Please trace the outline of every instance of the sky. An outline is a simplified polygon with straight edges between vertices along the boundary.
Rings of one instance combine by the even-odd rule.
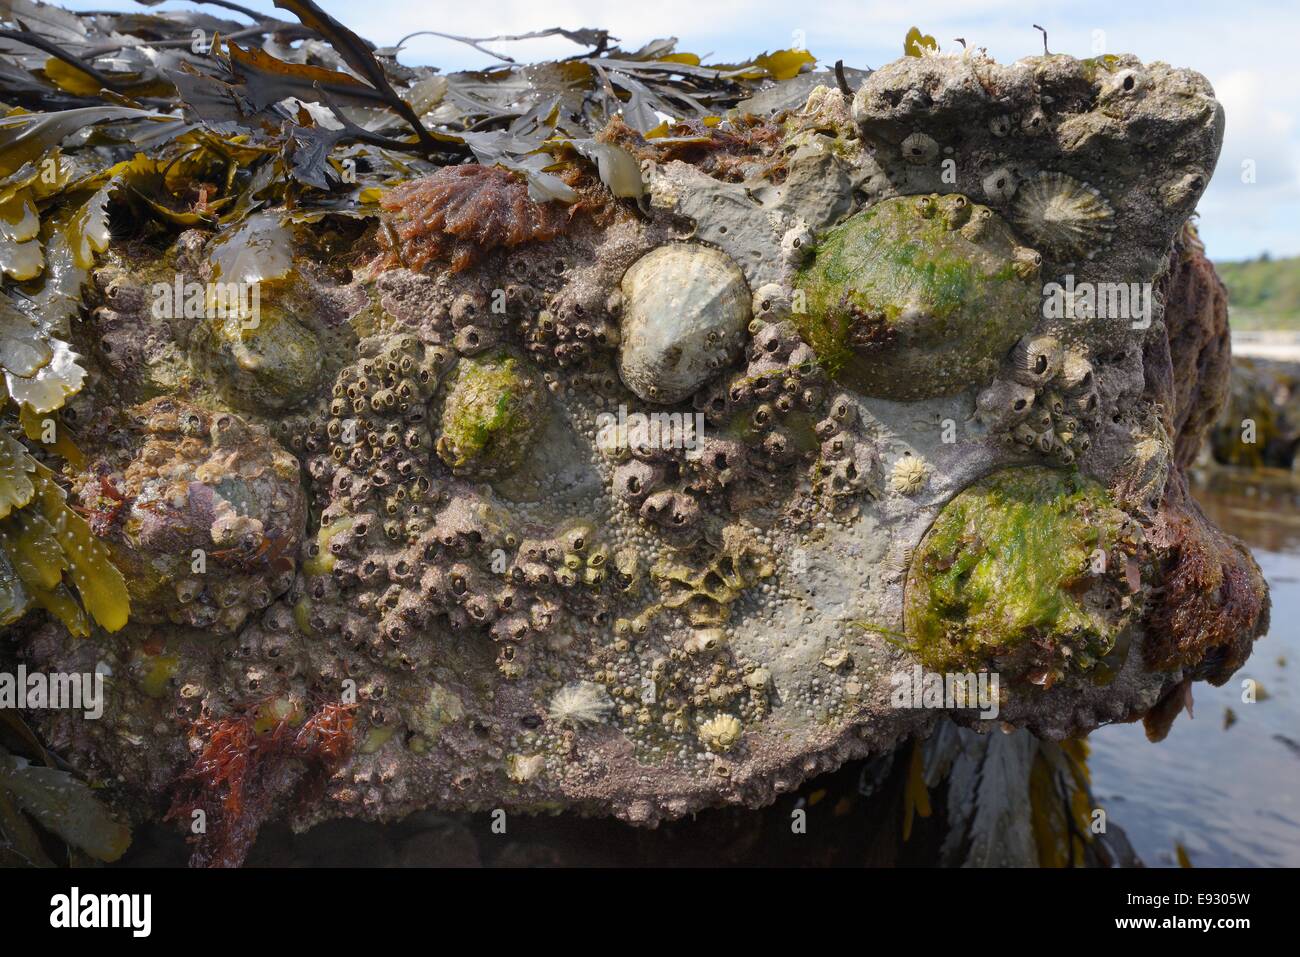
[[[827,67],[842,58],[846,65],[876,67],[900,56],[905,32],[915,24],[949,50],[958,36],[1004,63],[1042,52],[1042,38],[1034,23],[1047,29],[1051,51],[1083,57],[1106,53],[1132,53],[1145,60],[1195,68],[1209,78],[1227,114],[1226,136],[1218,167],[1199,209],[1201,234],[1213,259],[1225,260],[1300,254],[1300,55],[1281,48],[1300,39],[1300,5],[1293,2],[1162,2],[1011,2],[1007,0],[721,0],[483,0],[435,4],[421,0],[318,0],[321,6],[371,41],[388,46],[410,33],[426,29],[477,38],[526,33],[551,27],[608,29],[629,50],[657,37],[678,36],[680,48],[719,62],[741,61],[763,51],[796,46],[807,48]],[[495,61],[463,43],[420,36],[405,44],[400,60],[449,70],[487,67]],[[559,38],[486,45],[524,62],[574,54],[580,49]],[[65,0],[61,5],[80,10],[142,10],[130,0]],[[239,0],[244,7],[272,12],[271,0]],[[157,9],[193,8],[197,4],[168,0]],[[207,12],[224,16],[220,7],[206,6]]]

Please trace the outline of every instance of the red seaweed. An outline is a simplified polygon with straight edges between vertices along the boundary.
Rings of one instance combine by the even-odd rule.
[[[434,260],[449,259],[453,273],[471,266],[480,255],[499,247],[509,248],[531,242],[552,240],[566,230],[571,210],[556,202],[539,203],[529,198],[527,185],[522,176],[500,167],[473,164],[441,168],[432,174],[398,186],[385,195],[380,204],[386,215],[378,237],[385,251],[379,262],[382,269],[403,266],[417,271]]]
[[[242,864],[262,825],[279,809],[308,801],[349,757],[354,738],[355,706],[332,703],[322,707],[295,729],[291,716],[280,717],[267,729],[263,705],[218,719],[205,714],[195,721],[190,734],[203,742],[195,763],[176,781],[173,801],[165,819],[191,824],[197,811],[203,811],[204,831],[189,838],[194,847],[190,863],[197,867],[237,867]]]

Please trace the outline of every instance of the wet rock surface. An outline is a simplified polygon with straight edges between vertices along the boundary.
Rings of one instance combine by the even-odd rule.
[[[285,226],[294,261],[304,264],[271,306],[274,322],[214,331],[151,321],[140,268],[118,269],[85,337],[147,329],[149,342],[169,344],[127,355],[86,350],[114,373],[98,377],[74,402],[92,462],[81,486],[113,480],[130,519],[104,528],[106,541],[128,555],[140,609],[113,645],[94,650],[51,622],[19,636],[26,659],[49,669],[109,668],[114,704],[93,728],[57,716],[40,729],[70,759],[102,770],[152,818],[175,804],[177,779],[216,767],[212,813],[238,814],[220,795],[227,761],[241,756],[249,815],[302,825],[342,816],[389,820],[431,807],[610,814],[639,825],[718,805],[762,805],[848,759],[884,753],[938,720],[934,710],[896,707],[896,675],[911,673],[915,648],[951,637],[904,613],[909,571],[953,577],[935,548],[946,514],[996,523],[1004,503],[968,504],[997,475],[1004,491],[1032,478],[1051,494],[1025,496],[1016,527],[1044,518],[1070,526],[1059,574],[1019,577],[1027,602],[1055,613],[1020,618],[1016,635],[999,633],[999,614],[979,623],[962,656],[920,655],[931,666],[998,671],[1002,680],[997,721],[964,709],[955,718],[984,732],[1004,721],[1052,740],[1140,717],[1194,677],[1227,680],[1267,621],[1267,595],[1250,555],[1212,527],[1184,495],[1184,451],[1214,416],[1226,344],[1222,300],[1203,293],[1212,276],[1180,237],[1217,160],[1224,118],[1208,84],[1196,73],[1126,58],[1032,57],[1006,67],[977,55],[908,57],[868,76],[851,100],[827,86],[815,90],[723,166],[689,162],[643,147],[644,209],[612,195],[559,219],[505,174],[438,174],[389,194],[389,227],[333,233]],[[169,268],[202,277],[213,267],[201,233],[190,231],[169,255]],[[163,590],[199,588],[198,574],[171,567],[207,535],[214,550],[198,591],[188,601],[163,601]],[[994,544],[1014,545],[1016,534],[982,536],[979,564],[1016,576]],[[906,211],[884,233],[855,236],[855,225]],[[195,521],[169,527],[149,503],[178,509]],[[1118,283],[1126,297],[1119,315],[1097,307]],[[827,343],[865,358],[852,376]],[[1064,659],[1105,659],[1104,680]],[[418,856],[418,847],[385,851],[385,860]]]

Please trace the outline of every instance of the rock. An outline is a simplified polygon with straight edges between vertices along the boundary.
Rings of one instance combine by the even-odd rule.
[[[50,672],[105,667],[126,678],[95,728],[52,714],[35,718],[74,766],[108,770],[136,808],[166,807],[179,773],[227,734],[301,717],[322,788],[306,799],[303,753],[248,747],[262,761],[246,815],[214,823],[245,838],[272,809],[289,808],[295,828],[339,816],[391,821],[422,809],[575,809],[647,825],[718,805],[760,805],[857,755],[882,754],[936,726],[933,710],[894,706],[894,679],[915,669],[1005,669],[998,720],[1050,740],[1159,710],[1189,677],[1226,681],[1267,624],[1267,590],[1250,555],[1207,522],[1187,497],[1182,468],[1222,398],[1226,338],[1216,283],[1186,241],[1185,226],[1218,156],[1224,115],[1200,75],[1127,57],[1034,57],[1006,66],[974,53],[903,58],[870,74],[851,99],[825,85],[780,119],[731,119],[648,141],[616,123],[600,135],[641,160],[647,192],[640,207],[605,192],[595,171],[573,166],[579,201],[561,208],[529,195],[526,173],[445,172],[389,197],[386,239],[354,231],[314,246],[315,228],[293,236],[294,294],[321,306],[287,313],[320,344],[318,369],[300,364],[312,345],[246,368],[243,338],[202,347],[205,321],[153,318],[146,284],[170,270],[199,276],[192,233],[150,263],[144,249],[99,287],[77,353],[88,357],[87,385],[71,404],[89,464],[73,481],[85,507],[102,477],[124,478],[130,522],[112,531],[141,590],[138,615],[112,643],[75,638],[56,622],[12,629],[17,653]],[[189,578],[177,562],[197,545],[168,515],[139,510],[197,482],[205,509],[184,504],[199,537],[249,527],[289,546],[284,581],[252,555],[201,580],[213,598],[161,600]],[[167,405],[173,424],[155,429],[127,412],[148,398]],[[327,269],[340,246],[354,250],[357,269]],[[231,442],[212,433],[216,420],[240,424]],[[186,615],[211,603],[220,621]],[[435,192],[456,208],[423,209]],[[204,428],[183,432],[190,405]]]

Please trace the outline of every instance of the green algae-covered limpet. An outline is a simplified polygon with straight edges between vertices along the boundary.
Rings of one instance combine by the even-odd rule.
[[[1048,686],[1068,670],[1086,670],[1111,650],[1134,612],[1134,594],[1140,590],[1140,531],[1126,513],[1115,507],[1105,487],[1074,472],[1031,467],[1001,469],[963,490],[942,511],[914,553],[906,585],[904,618],[907,646],[925,666],[938,672],[989,667]]]
[[[1010,227],[987,207],[973,204],[963,195],[894,197],[857,214],[830,230],[818,244],[815,259],[798,273],[795,287],[804,294],[803,310],[795,309],[794,320],[830,375],[838,381],[871,396],[902,401],[949,395],[992,379],[1005,355],[1036,320],[1040,297],[1038,253],[1019,245]]]
[[[460,359],[450,378],[442,412],[436,450],[440,459],[459,474],[487,477],[509,474],[523,463],[537,436],[543,431],[547,399],[541,376],[525,360],[503,351]]]

